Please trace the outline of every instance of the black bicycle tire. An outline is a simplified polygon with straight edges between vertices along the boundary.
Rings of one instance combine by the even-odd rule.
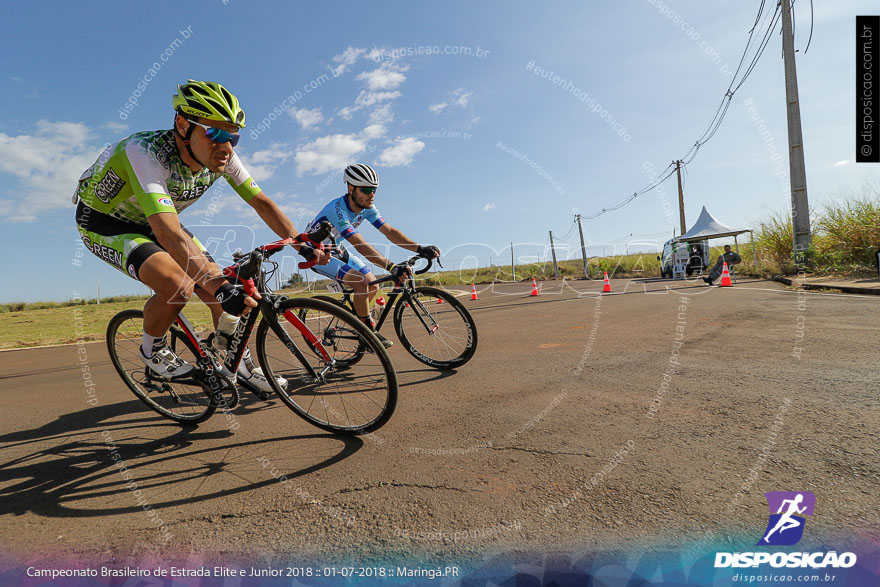
[[[217,408],[216,402],[210,401],[210,395],[205,394],[209,399],[205,406],[205,410],[201,414],[191,417],[184,417],[166,410],[162,406],[151,401],[149,397],[141,393],[133,380],[129,376],[122,365],[115,349],[115,334],[123,322],[130,319],[143,319],[143,310],[130,309],[121,311],[112,317],[108,324],[106,332],[106,343],[111,362],[122,380],[133,394],[153,411],[166,418],[183,425],[193,425],[203,422],[212,416]],[[172,331],[172,336],[176,336],[198,357],[198,351],[186,337]]]
[[[324,295],[317,295],[310,298],[331,303],[352,314],[351,308],[344,302],[344,300]],[[338,362],[346,366],[352,366],[358,363],[363,356],[365,351],[364,349],[359,348],[351,358],[341,359],[337,359]],[[302,308],[299,313],[299,317],[304,320],[304,317],[307,316],[308,308]]]
[[[294,412],[308,422],[324,430],[342,435],[360,435],[375,431],[386,423],[392,415],[396,407],[398,392],[397,374],[384,347],[370,330],[352,314],[337,303],[331,303],[313,298],[289,298],[278,305],[278,314],[282,314],[286,311],[307,308],[324,311],[335,315],[354,329],[369,342],[370,350],[377,355],[382,365],[387,383],[387,393],[385,405],[381,413],[370,422],[357,426],[338,426],[318,419],[305,411],[278,386],[273,368],[266,355],[266,341],[268,333],[271,328],[270,320],[264,315],[257,329],[256,336],[257,356],[266,377],[278,397]]]
[[[417,360],[430,367],[442,370],[449,370],[461,367],[473,358],[478,344],[478,335],[476,325],[472,316],[465,306],[453,295],[441,289],[427,286],[413,288],[415,293],[431,296],[441,299],[456,311],[470,328],[471,342],[462,354],[451,360],[438,360],[428,357],[417,351],[415,347],[406,336],[402,325],[403,313],[406,309],[406,302],[403,296],[399,298],[394,309],[393,319],[395,331],[405,349]]]

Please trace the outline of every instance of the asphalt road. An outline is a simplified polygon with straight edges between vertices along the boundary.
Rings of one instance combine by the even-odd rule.
[[[102,343],[83,345],[96,393],[89,404],[77,346],[0,352],[0,550],[21,561],[63,556],[95,561],[201,560],[211,556],[268,561],[286,556],[448,560],[514,550],[615,547],[667,540],[722,543],[744,536],[754,544],[766,522],[766,490],[808,490],[816,494],[819,506],[810,527],[880,541],[880,464],[876,441],[880,434],[877,351],[880,298],[792,291],[772,282],[743,280],[730,289],[650,280],[614,283],[614,293],[600,296],[601,282],[547,283],[538,297],[529,297],[527,284],[481,287],[478,302],[462,296],[478,323],[480,340],[476,358],[453,375],[426,369],[397,346],[390,351],[402,382],[399,406],[390,423],[371,436],[353,439],[329,436],[300,419],[277,400],[264,402],[246,394],[235,414],[240,427],[232,432],[222,414],[188,431],[147,411],[118,380]],[[113,456],[126,465],[125,479]]]

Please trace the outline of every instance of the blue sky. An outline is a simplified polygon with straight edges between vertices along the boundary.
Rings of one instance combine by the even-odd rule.
[[[549,229],[575,252],[578,236],[571,229],[575,211],[587,215],[614,204],[648,184],[649,163],[659,172],[686,152],[703,131],[726,90],[744,48],[760,2],[632,1],[613,3],[569,1],[540,5],[531,2],[361,3],[215,2],[89,3],[33,2],[4,5],[7,32],[0,40],[0,187],[0,221],[9,277],[0,287],[0,301],[94,297],[99,274],[102,295],[144,292],[144,287],[85,252],[79,259],[70,198],[80,174],[97,156],[101,146],[138,131],[171,127],[170,94],[188,78],[219,81],[239,96],[249,123],[237,149],[265,192],[280,203],[299,227],[343,189],[341,169],[348,160],[365,161],[377,167],[382,183],[375,203],[387,220],[419,242],[440,245],[449,268],[509,262],[511,241],[520,260],[545,256]],[[689,226],[704,205],[725,224],[749,229],[771,212],[790,207],[783,68],[779,36],[774,34],[761,61],[734,97],[723,125],[685,171],[685,208]],[[796,4],[798,67],[809,194],[813,208],[877,178],[876,167],[854,163],[854,15],[876,13],[876,2],[815,3],[815,22],[810,50],[804,54],[810,23],[809,4]],[[618,210],[584,222],[590,255],[667,240],[678,222],[669,223],[656,190]],[[238,245],[274,240],[274,236],[221,180],[180,218],[200,236],[220,237],[237,224]],[[662,185],[666,198],[676,201],[675,179]],[[370,241],[382,238],[366,225],[362,231]],[[396,248],[391,258],[405,258],[405,252]],[[211,200],[219,212],[205,215]]]

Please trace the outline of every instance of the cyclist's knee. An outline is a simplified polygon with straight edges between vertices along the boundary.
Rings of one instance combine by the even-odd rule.
[[[345,285],[352,288],[357,293],[367,293],[369,287],[368,282],[364,275],[356,271],[350,271],[345,275],[344,280]]]
[[[153,255],[142,265],[139,274],[140,281],[152,289],[160,299],[170,302],[186,303],[192,296],[194,291],[195,283],[173,260],[170,256],[166,253]]]
[[[195,283],[190,278],[185,276],[184,279],[180,280],[175,287],[174,282],[170,282],[164,287],[155,290],[158,296],[164,299],[169,303],[176,304],[185,304],[193,296]]]

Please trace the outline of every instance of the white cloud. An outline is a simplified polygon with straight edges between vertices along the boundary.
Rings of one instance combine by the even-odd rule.
[[[452,103],[461,107],[467,107],[470,103],[471,99],[473,96],[473,92],[466,92],[462,87],[452,92],[452,95],[457,97]]]
[[[76,190],[78,178],[99,156],[101,148],[90,143],[93,137],[92,131],[85,124],[72,122],[51,122],[42,120],[36,123],[36,132],[31,135],[10,136],[0,132],[0,174],[6,174],[15,178],[21,186],[7,189],[8,199],[0,200],[0,210],[4,211],[4,220],[10,222],[32,222],[37,220],[40,213],[69,206],[72,210],[71,197]],[[3,184],[8,186],[11,182],[7,179]]]
[[[371,112],[368,119],[368,124],[373,124],[386,125],[392,122],[395,117],[391,111],[391,104],[385,104],[385,105],[378,107]]]
[[[388,167],[403,166],[409,165],[412,161],[415,155],[422,151],[425,146],[424,142],[408,137],[409,138],[398,139],[393,146],[383,150],[378,159],[380,164]]]
[[[851,162],[848,160],[841,160],[843,161],[839,161],[834,164],[833,163],[833,167],[845,166],[849,164]]]
[[[485,212],[487,212],[495,207],[495,204],[491,203],[488,203],[481,209]]]
[[[318,210],[301,201],[297,194],[286,194],[282,192],[276,192],[271,195],[271,198],[294,223],[298,230],[302,230],[305,224],[311,220],[317,214]]]
[[[435,114],[439,114],[445,110],[448,106],[456,106],[464,108],[468,107],[471,103],[474,93],[460,88],[455,90],[448,93],[453,97],[448,100],[434,104],[429,105],[428,109]]]
[[[352,65],[362,56],[366,53],[366,49],[360,48],[356,48],[349,46],[341,54],[337,55],[332,58],[334,62],[340,64],[334,69],[340,74],[344,73]]]
[[[313,109],[296,109],[295,107],[291,107],[288,111],[289,115],[301,125],[302,129],[307,130],[323,121],[324,119],[320,106]]]
[[[297,175],[301,176],[306,173],[315,174],[320,174],[336,169],[342,169],[353,160],[354,156],[366,148],[366,143],[356,134],[336,134],[318,138],[314,141],[298,148],[295,157]]]
[[[395,99],[401,96],[401,92],[396,90],[392,91],[385,91],[375,92],[364,90],[357,97],[353,106],[341,108],[338,113],[346,120],[352,119],[353,113],[381,102]]]
[[[364,128],[361,134],[364,138],[368,140],[377,139],[386,135],[387,129],[384,125],[378,124],[371,124]]]
[[[376,69],[368,72],[366,71],[359,74],[356,79],[366,82],[367,89],[371,91],[384,90],[392,90],[397,88],[407,79],[403,72],[408,71],[408,66],[399,66],[388,63],[383,65]]]
[[[121,133],[125,131],[129,128],[128,125],[114,121],[109,121],[109,122],[102,124],[100,128],[105,128],[115,133]]]
[[[257,151],[251,154],[239,153],[243,163],[253,178],[259,182],[269,178],[273,176],[276,169],[286,161],[293,153],[285,148],[288,146],[284,143],[275,142],[270,144],[268,148],[263,150]]]

